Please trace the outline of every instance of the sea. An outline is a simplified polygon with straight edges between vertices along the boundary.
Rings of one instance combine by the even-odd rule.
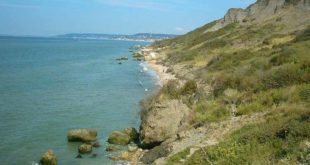
[[[147,96],[158,87],[156,73],[146,67],[147,65],[133,59],[129,48],[137,45],[144,46],[150,44],[146,42],[103,40],[85,40],[50,38],[18,37],[0,37],[0,165],[36,165],[45,151],[52,149],[56,155],[60,165],[112,165],[117,163],[108,159],[110,153],[105,151],[108,135],[114,130],[130,127],[138,129],[140,121],[140,101]],[[76,159],[78,152],[78,146],[82,143],[75,143],[67,142],[67,131],[74,128],[95,128],[98,132],[98,137],[101,147],[92,151],[98,156],[94,158],[90,155],[83,155],[83,159]],[[130,58],[120,64],[116,59],[122,57]]]

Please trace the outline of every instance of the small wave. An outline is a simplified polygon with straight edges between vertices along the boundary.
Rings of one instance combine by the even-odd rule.
[[[143,88],[143,84],[139,79],[139,83],[141,87],[142,86]]]
[[[33,165],[38,165],[40,164],[34,161],[30,164]]]

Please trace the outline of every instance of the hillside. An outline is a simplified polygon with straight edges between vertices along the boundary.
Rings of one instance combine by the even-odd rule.
[[[142,103],[143,109],[141,116],[142,122],[140,130],[142,145],[152,149],[143,156],[142,161],[147,164],[154,162],[158,164],[280,164],[310,164],[310,158],[310,18],[310,0],[258,0],[257,2],[245,9],[230,9],[222,19],[212,22],[185,35],[170,39],[156,42],[147,49],[151,49],[158,56],[150,58],[160,64],[170,68],[166,71],[173,74],[179,79],[166,83],[163,88]],[[142,55],[149,56],[148,52]],[[167,112],[168,108],[172,112]]]

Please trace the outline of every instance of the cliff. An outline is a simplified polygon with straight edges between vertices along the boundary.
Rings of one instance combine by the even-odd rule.
[[[167,83],[154,96],[147,99],[143,102],[142,123],[140,130],[142,143],[152,140],[150,149],[141,160],[147,164],[258,164],[305,164],[309,163],[310,112],[309,108],[310,90],[310,63],[309,59],[310,43],[310,0],[259,0],[245,9],[230,9],[223,18],[207,24],[185,35],[155,43],[147,49],[157,54],[156,62],[170,68],[166,71],[175,75],[177,79]],[[170,113],[168,108],[172,108]],[[173,124],[173,129],[169,128]]]
[[[238,9],[234,8],[230,9],[222,19],[218,20],[216,24],[210,29],[207,31],[212,31],[217,30],[226,26],[232,23],[236,23],[237,22],[241,24],[245,24],[247,25],[255,23],[261,23],[268,20],[278,20],[279,23],[283,23],[290,26],[292,28],[296,28],[303,24],[306,19],[307,19],[309,23],[309,18],[310,0],[260,0],[245,9]],[[304,19],[301,22],[300,19]]]

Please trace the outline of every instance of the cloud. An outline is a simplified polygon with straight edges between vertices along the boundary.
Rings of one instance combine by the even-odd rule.
[[[112,6],[117,7],[137,8],[141,9],[158,10],[166,10],[166,7],[164,5],[157,2],[152,1],[148,0],[95,0],[98,2],[103,4]]]

